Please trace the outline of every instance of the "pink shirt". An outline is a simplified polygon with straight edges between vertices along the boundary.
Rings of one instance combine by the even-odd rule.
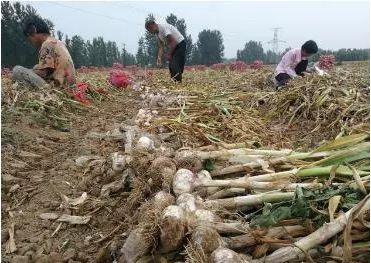
[[[282,58],[280,62],[277,66],[275,72],[275,76],[276,76],[281,73],[286,73],[292,77],[296,77],[297,75],[295,71],[295,67],[303,60],[307,60],[309,58],[305,57],[302,57],[301,52],[301,48],[296,48],[288,51]]]

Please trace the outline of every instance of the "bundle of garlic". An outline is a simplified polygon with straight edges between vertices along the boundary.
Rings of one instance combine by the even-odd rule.
[[[142,205],[139,209],[139,215],[138,224],[130,233],[123,246],[121,250],[121,257],[118,262],[122,262],[133,263],[148,254],[155,246],[153,237],[159,234],[158,222],[161,218],[163,212],[165,208],[174,203],[174,197],[170,194],[161,190],[160,192],[156,193],[149,202]]]
[[[166,97],[164,95],[160,94],[150,94],[147,100],[148,100],[148,106],[150,109],[164,106],[164,102],[166,101]]]
[[[179,94],[172,94],[171,91],[165,89],[159,90],[155,92],[151,92],[148,88],[144,93],[141,94],[141,98],[143,101],[142,107],[145,108],[154,109],[170,107],[172,106],[175,107],[183,105],[187,97],[183,95]]]
[[[144,109],[140,109],[137,114],[134,121],[136,125],[140,126],[149,126],[150,124],[150,123],[155,116],[157,116],[158,112],[156,110]]]
[[[157,222],[158,227],[152,238],[159,241],[151,243],[152,253],[173,262],[179,260],[189,262],[286,262],[305,259],[308,255],[316,257],[338,253],[330,245],[338,232],[353,233],[360,244],[369,238],[361,233],[367,229],[364,215],[369,214],[369,199],[367,187],[369,183],[369,171],[368,167],[369,145],[367,134],[355,134],[350,136],[339,138],[322,146],[311,152],[297,152],[289,150],[271,150],[240,148],[212,149],[208,152],[202,149],[190,151],[179,151],[173,160],[169,158],[157,161],[156,167],[164,166],[172,181],[171,191],[176,197],[176,201],[164,208]],[[336,240],[338,245],[344,246],[344,251],[348,260],[361,257],[359,250],[349,250],[349,238]],[[202,169],[207,159],[210,172]],[[135,238],[139,235],[137,230],[132,233]],[[319,247],[327,244],[325,252]],[[312,224],[307,225],[306,220],[311,220]],[[126,242],[134,242],[128,238]]]

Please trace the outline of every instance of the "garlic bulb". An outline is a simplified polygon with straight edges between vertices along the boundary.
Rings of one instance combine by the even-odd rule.
[[[184,216],[184,212],[182,208],[178,206],[170,205],[163,211],[163,215],[161,225],[160,244],[160,248],[161,252],[166,253],[178,249],[181,245],[183,241],[185,234],[186,221]]]
[[[197,210],[196,203],[196,199],[192,194],[188,193],[184,193],[180,195],[179,195],[176,201],[176,204],[182,208],[183,208],[185,212],[191,213]]]
[[[155,148],[154,141],[148,137],[144,136],[143,136],[141,137],[140,137],[137,143],[136,149],[139,150],[150,152],[152,152]]]
[[[174,193],[178,196],[183,193],[188,193],[192,192],[195,179],[195,175],[190,170],[184,169],[179,169],[176,173],[173,180],[173,189]]]
[[[202,209],[197,209],[194,214],[196,218],[199,223],[206,222],[214,222],[218,221],[218,219],[216,215],[212,212],[208,210]]]
[[[116,152],[112,154],[112,167],[113,171],[118,172],[120,172],[124,170],[125,166],[125,159],[126,159],[124,155],[122,155],[117,152]]]

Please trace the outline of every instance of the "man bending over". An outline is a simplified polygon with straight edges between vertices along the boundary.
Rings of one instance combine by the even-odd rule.
[[[23,32],[28,41],[36,48],[39,49],[38,64],[33,67],[33,69],[28,69],[21,66],[14,66],[12,77],[14,81],[25,82],[25,83],[35,87],[39,87],[43,86],[49,82],[51,82],[60,87],[74,89],[76,82],[76,75],[74,65],[71,57],[64,43],[52,37],[46,23],[39,16],[30,16],[25,22],[23,26]]]
[[[147,21],[145,24],[145,28],[151,33],[157,35],[158,49],[158,53],[157,64],[158,66],[162,65],[162,60],[164,45],[168,45],[169,51],[166,55],[166,59],[169,60],[169,66],[170,74],[172,79],[177,82],[181,82],[185,63],[186,43],[183,36],[181,34],[175,27],[171,25],[166,23],[162,24],[158,24],[153,21]]]
[[[277,88],[281,87],[287,84],[289,80],[296,77],[301,76],[303,77],[308,65],[308,58],[312,55],[318,52],[317,44],[313,40],[309,40],[303,44],[301,48],[297,48],[289,50],[282,58],[275,71],[275,76],[276,84]]]

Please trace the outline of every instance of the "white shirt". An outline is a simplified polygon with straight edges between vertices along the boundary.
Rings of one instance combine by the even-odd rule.
[[[292,77],[296,77],[297,75],[295,71],[295,67],[303,60],[307,60],[309,58],[305,57],[302,57],[301,52],[301,48],[295,48],[297,49],[292,49],[287,52],[282,58],[280,62],[277,66],[275,72],[275,76],[276,76],[281,73],[286,73]]]
[[[167,44],[166,38],[168,35],[172,35],[176,42],[176,44],[179,44],[182,40],[183,42],[184,38],[180,32],[173,26],[169,24],[165,23],[166,24],[158,24],[158,29],[159,31],[157,35],[160,41],[166,44]]]

